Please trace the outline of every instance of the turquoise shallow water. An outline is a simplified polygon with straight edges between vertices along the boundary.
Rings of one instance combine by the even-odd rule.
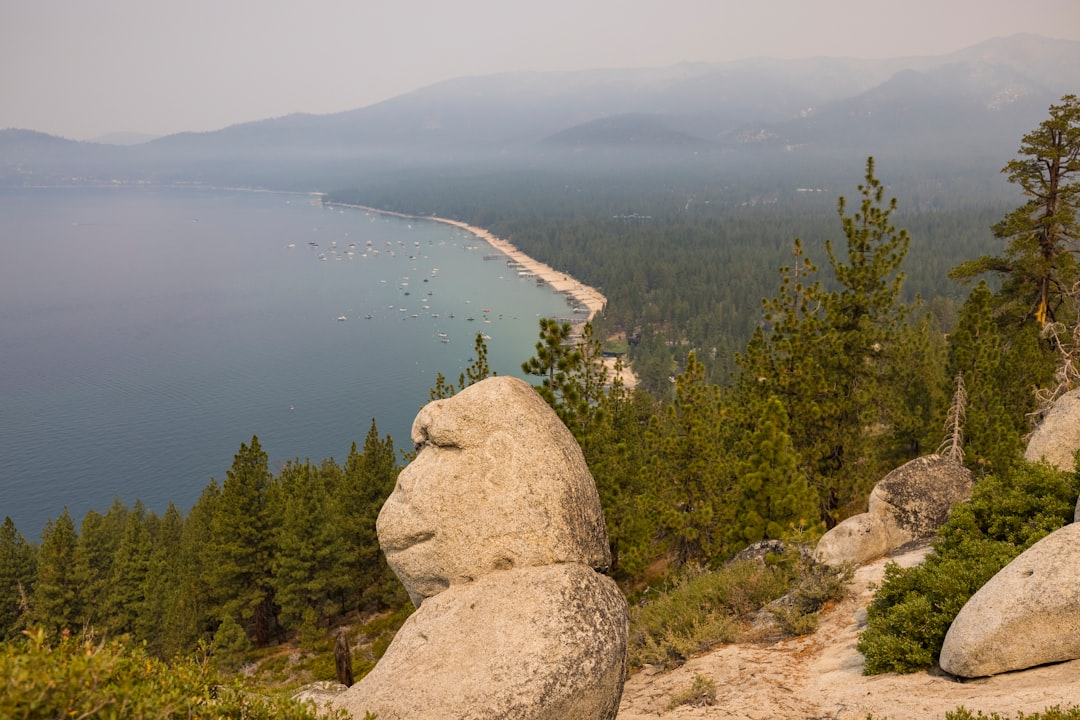
[[[490,259],[491,247],[467,233],[438,223],[406,220],[341,208],[327,208],[303,195],[126,187],[0,190],[0,517],[10,515],[23,535],[36,539],[45,522],[67,508],[78,523],[89,508],[104,511],[117,497],[129,505],[138,499],[159,513],[172,501],[185,513],[212,476],[222,481],[240,444],[257,434],[275,469],[290,457],[344,460],[353,441],[361,444],[374,417],[381,435],[391,434],[398,448],[409,447],[408,428],[440,371],[454,379],[472,361],[475,333],[487,334],[493,370],[520,376],[520,363],[532,354],[540,316],[567,315],[564,298]]]

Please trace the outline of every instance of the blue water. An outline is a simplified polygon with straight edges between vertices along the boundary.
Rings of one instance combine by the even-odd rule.
[[[353,441],[361,446],[372,421],[401,448],[407,448],[409,427],[440,371],[452,380],[472,361],[476,332],[489,335],[490,363],[495,372],[522,376],[519,364],[533,353],[540,316],[567,315],[565,298],[484,256],[495,251],[469,233],[431,221],[409,221],[352,209],[326,208],[303,195],[127,187],[0,190],[0,518],[8,514],[26,537],[36,539],[47,521],[67,508],[77,524],[88,509],[106,510],[115,497],[130,505],[137,499],[159,514],[171,500],[185,513],[212,477],[222,481],[241,443],[257,435],[275,470],[288,458],[344,460]]]

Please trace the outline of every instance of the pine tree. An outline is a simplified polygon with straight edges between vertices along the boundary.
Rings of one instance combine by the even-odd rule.
[[[478,332],[474,341],[474,349],[476,356],[464,372],[460,374],[457,386],[452,383],[448,383],[444,375],[439,371],[436,376],[436,385],[429,390],[430,400],[444,399],[448,398],[467,387],[497,373],[491,371],[488,361],[488,349],[483,335]]]
[[[788,419],[781,402],[775,397],[768,399],[751,440],[752,452],[741,464],[737,487],[736,510],[728,535],[734,550],[762,539],[781,539],[792,536],[796,530],[810,530],[818,527],[818,503],[816,493],[798,467],[797,458],[791,439],[787,432]]]
[[[277,627],[272,582],[273,540],[267,503],[267,493],[271,479],[268,457],[261,447],[257,437],[253,435],[250,446],[242,443],[222,486],[221,495],[211,521],[209,580],[224,617],[230,616],[248,630],[256,644],[261,647],[267,645]]]
[[[949,402],[949,388],[946,382],[947,345],[945,336],[935,326],[934,319],[926,313],[916,322],[903,328],[895,345],[894,355],[887,368],[886,384],[895,392],[890,393],[897,405],[888,412],[891,446],[883,454],[888,466],[897,467],[906,462],[934,450],[940,440],[940,430]]]
[[[399,469],[391,436],[380,439],[374,418],[365,439],[362,452],[353,444],[344,467],[343,484],[336,494],[338,506],[336,515],[340,520],[345,547],[344,551],[349,559],[346,573],[350,607],[358,608],[372,602],[378,605],[397,605],[403,602],[402,588],[388,567],[379,545],[375,524],[381,507],[394,488]]]
[[[37,576],[31,601],[30,618],[31,623],[46,630],[49,634],[58,635],[64,631],[77,632],[82,628],[83,611],[80,606],[76,572],[78,537],[72,520],[65,506],[62,514],[55,521],[48,520],[42,534],[42,542],[37,565]]]
[[[306,609],[314,613],[315,623],[333,616],[335,599],[340,602],[346,588],[346,565],[353,559],[349,556],[340,519],[333,511],[336,507],[332,503],[334,489],[341,486],[342,469],[331,460],[324,460],[317,468],[308,461],[302,464],[297,461],[289,462],[274,480],[274,501],[281,506],[280,520],[276,525],[276,552],[273,565],[274,596],[281,609],[281,619],[286,628],[299,629],[305,618]]]
[[[108,612],[111,605],[111,570],[129,510],[120,499],[115,499],[104,516],[93,510],[87,511],[80,526],[75,580],[79,590],[79,606],[86,611],[78,620],[79,626],[87,624],[104,627],[109,624]]]
[[[226,614],[215,632],[210,647],[210,659],[214,666],[221,672],[233,672],[239,669],[250,653],[252,648],[251,640],[243,627],[231,614]]]
[[[37,570],[37,554],[35,548],[19,533],[10,517],[6,516],[0,528],[0,642],[14,639],[25,627],[25,616],[29,603],[29,597],[33,592]]]
[[[826,331],[824,320],[825,293],[816,277],[817,267],[805,256],[801,240],[796,238],[793,244],[793,263],[780,269],[782,281],[777,297],[763,300],[764,326],[756,329],[744,352],[735,358],[739,372],[732,390],[725,394],[725,405],[729,407],[734,426],[728,436],[737,455],[743,457],[754,451],[750,439],[769,400],[774,398],[780,401],[789,419],[788,429],[802,470],[821,490],[821,508],[826,507],[825,482],[819,478],[815,460],[828,430],[823,423],[823,407],[829,396],[830,387],[826,377],[828,357],[821,349]]]
[[[830,264],[841,287],[825,298],[825,324],[828,330],[816,349],[822,359],[829,390],[820,422],[825,431],[815,452],[814,463],[825,488],[826,509],[835,520],[835,513],[850,514],[862,503],[873,485],[888,468],[880,462],[884,435],[892,431],[892,412],[897,408],[895,389],[888,383],[896,360],[901,329],[907,320],[907,309],[898,302],[904,276],[899,270],[910,243],[907,231],[895,229],[890,219],[897,207],[897,200],[884,201],[884,186],[874,175],[874,158],[867,158],[865,182],[858,187],[861,197],[859,210],[847,217],[845,199],[841,197],[837,206],[846,240],[846,261],[835,252],[831,242],[825,242]]]
[[[136,632],[139,628],[139,618],[145,616],[146,598],[144,584],[147,577],[152,549],[151,539],[143,509],[140,507],[128,515],[109,574],[110,590],[106,612],[109,629],[113,634]]]
[[[185,521],[181,512],[170,502],[155,530],[150,532],[152,547],[141,589],[142,601],[134,627],[135,635],[145,641],[150,652],[158,657],[171,657],[180,653],[180,647],[169,646],[170,639],[175,631],[174,603],[185,590],[185,578],[182,572],[182,540]]]
[[[657,512],[649,504],[649,499],[655,496],[648,489],[653,479],[640,471],[647,461],[645,434],[655,410],[654,400],[644,391],[629,391],[616,383],[602,400],[602,413],[590,429],[589,436],[583,447],[587,464],[594,478],[604,512],[612,560],[610,572],[617,577],[625,578],[638,576],[656,556]]]
[[[656,526],[672,560],[679,565],[689,562],[711,563],[725,560],[728,554],[727,528],[731,520],[731,492],[733,479],[720,437],[721,418],[718,386],[705,383],[703,366],[692,351],[688,357],[686,370],[676,378],[675,400],[663,413],[652,418],[645,439],[649,460],[643,470],[648,491],[654,495],[649,504],[657,513]]]
[[[950,276],[963,280],[994,272],[1003,280],[997,306],[1016,321],[1032,318],[1039,326],[1050,320],[1073,320],[1057,316],[1063,300],[1080,277],[1076,260],[1080,230],[1077,223],[1077,211],[1080,200],[1080,99],[1075,95],[1065,95],[1059,105],[1051,105],[1048,118],[1035,130],[1023,137],[1019,151],[1020,157],[1009,162],[1003,169],[1010,182],[1019,186],[1027,199],[1024,204],[1009,214],[993,228],[995,235],[1008,243],[1003,255],[998,257],[985,256],[962,264],[950,272]]]
[[[213,567],[216,555],[213,545],[213,520],[221,501],[221,487],[211,478],[179,529],[178,547],[168,561],[171,580],[159,596],[163,606],[158,621],[157,635],[162,658],[195,651],[200,642],[209,643],[225,612],[219,603],[227,599],[215,589]]]
[[[822,518],[830,525],[858,510],[873,484],[886,471],[890,452],[895,452],[903,406],[893,382],[900,374],[908,310],[898,302],[904,275],[898,271],[909,245],[908,234],[892,225],[891,218],[898,201],[884,202],[884,185],[874,176],[874,158],[867,159],[865,182],[859,186],[860,208],[849,217],[843,196],[837,204],[846,245],[843,255],[827,240],[827,255],[839,287],[827,293],[814,278],[818,269],[803,253],[801,240],[795,239],[793,264],[781,269],[782,284],[777,297],[763,301],[765,326],[756,331],[744,354],[736,358],[740,371],[728,406],[748,408],[741,418],[733,415],[745,438],[753,431],[754,407],[759,413],[770,396],[780,400],[789,418],[789,431],[801,468],[819,494]]]
[[[951,376],[962,374],[967,395],[965,431],[965,465],[982,472],[1007,470],[1023,453],[1022,435],[1026,432],[1025,415],[1034,409],[1034,398],[1029,385],[1046,372],[1047,357],[1040,352],[1034,324],[1018,329],[1012,325],[1007,333],[994,315],[995,299],[985,281],[980,281],[970,294],[961,310],[957,326],[948,341],[948,371]]]
[[[522,364],[523,372],[543,378],[536,388],[543,398],[554,408],[562,404],[564,392],[568,390],[568,375],[581,361],[581,351],[573,342],[573,329],[570,323],[549,318],[541,318],[539,322],[540,328],[540,340],[535,344],[536,354]]]

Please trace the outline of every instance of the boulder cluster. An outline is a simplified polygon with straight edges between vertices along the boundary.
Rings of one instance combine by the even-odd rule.
[[[867,512],[846,519],[827,532],[820,540],[815,550],[815,559],[830,566],[859,565],[884,556],[903,546],[916,541],[928,541],[945,522],[953,505],[968,498],[972,487],[972,474],[957,460],[942,455],[931,455],[914,459],[885,476],[873,489],[869,499]]]
[[[940,655],[940,668],[957,677],[976,678],[1080,658],[1080,589],[1075,574],[1080,555],[1080,524],[1074,522],[1040,540],[1005,567],[969,599],[949,628]],[[910,542],[930,539],[947,518],[952,505],[970,496],[971,474],[954,460],[935,455],[916,459],[887,475],[871,493],[868,512],[845,520],[823,536],[815,550],[815,559],[833,566],[858,565],[883,556]],[[1080,445],[1080,389],[1060,397],[1031,437],[1024,456],[1032,462],[1047,462],[1067,472],[1075,471],[1074,456]],[[1075,516],[1080,519],[1080,503]]]
[[[599,496],[578,445],[559,418],[527,383],[511,377],[494,377],[471,386],[451,398],[432,402],[419,412],[411,432],[419,454],[402,472],[377,521],[377,532],[389,564],[417,606],[374,669],[352,687],[327,701],[358,719],[371,712],[381,720],[434,719],[612,720],[617,713],[624,679],[627,632],[627,605],[617,585],[601,572],[611,561]]]

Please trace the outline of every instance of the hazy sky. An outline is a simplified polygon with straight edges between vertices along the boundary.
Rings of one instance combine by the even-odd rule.
[[[722,61],[756,56],[789,57],[819,56],[877,57],[947,53],[992,37],[1024,32],[1080,41],[1080,0],[252,0],[0,0],[0,127],[24,127],[82,140],[118,130],[160,134],[217,129],[231,124],[297,112],[326,113],[361,107],[451,77],[520,70],[556,70],[669,65],[684,61]]]

